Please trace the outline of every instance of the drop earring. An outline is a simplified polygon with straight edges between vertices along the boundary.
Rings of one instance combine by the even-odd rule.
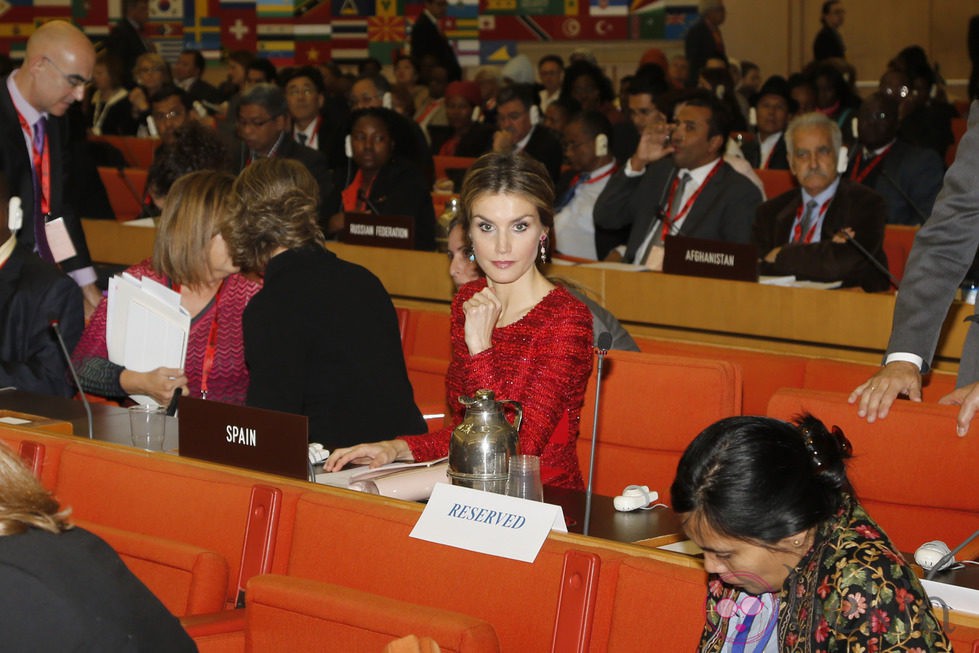
[[[540,255],[541,263],[547,263],[547,254],[546,250],[547,240],[547,236],[546,234],[541,237],[540,242]]]

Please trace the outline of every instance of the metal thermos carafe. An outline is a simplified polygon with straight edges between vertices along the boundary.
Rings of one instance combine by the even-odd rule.
[[[453,431],[449,449],[449,475],[454,485],[503,494],[506,490],[510,457],[518,453],[518,432],[522,418],[522,406],[517,401],[505,400],[497,401],[492,390],[480,388],[473,397],[459,397],[459,402],[467,406],[465,418]],[[513,406],[516,412],[514,423],[508,422],[503,412],[505,403]]]

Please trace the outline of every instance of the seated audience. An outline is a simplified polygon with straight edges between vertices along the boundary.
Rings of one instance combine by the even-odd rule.
[[[229,171],[232,167],[226,147],[220,137],[212,130],[195,121],[191,121],[173,131],[171,139],[157,148],[148,173],[145,193],[148,197],[144,198],[144,216],[157,216],[165,204],[166,197],[176,180],[189,173],[204,170]],[[151,203],[158,211],[146,210]]]
[[[209,112],[213,113],[218,110],[222,97],[217,88],[202,78],[206,63],[200,50],[192,49],[186,49],[181,52],[173,66],[174,83],[188,94],[192,102],[201,102]]]
[[[951,119],[958,116],[954,108],[946,102],[931,97],[935,82],[935,75],[930,66],[924,65],[911,68],[903,67],[890,68],[881,78],[879,89],[898,100],[899,104],[900,125],[898,135],[901,140],[910,144],[934,150],[943,160],[948,149],[954,142],[954,135],[951,128]]]
[[[738,103],[743,108],[749,107],[751,98],[760,91],[763,80],[759,66],[751,61],[742,61],[740,64],[741,79],[737,86],[737,92],[739,96]]]
[[[0,575],[5,589],[0,605],[4,619],[4,648],[11,651],[166,651],[177,653],[196,651],[197,647],[178,621],[150,591],[130,571],[108,544],[88,531],[71,525],[68,520],[69,509],[64,509],[15,454],[5,446],[0,446]]]
[[[96,57],[93,73],[94,91],[91,97],[86,118],[86,125],[93,135],[109,135],[132,136],[136,134],[137,124],[132,112],[128,91],[123,85],[123,73],[121,63],[106,51],[102,51]]]
[[[324,105],[325,86],[320,71],[312,66],[301,66],[284,71],[281,80],[286,98],[291,126],[291,137],[296,143],[321,152],[326,156],[331,126],[327,124],[321,113]]]
[[[249,90],[253,86],[259,84],[278,84],[278,71],[275,65],[267,59],[260,57],[254,57],[246,66],[246,71],[245,84],[241,92]]]
[[[762,200],[762,193],[745,177],[720,158],[730,130],[728,114],[711,93],[700,90],[691,92],[680,99],[675,110],[675,126],[669,132],[664,124],[653,124],[643,132],[637,150],[622,169],[612,177],[596,203],[594,211],[596,227],[610,229],[631,228],[626,247],[611,251],[608,258],[661,269],[664,237],[677,234],[692,237],[731,242],[750,242],[754,210]]]
[[[579,61],[569,65],[565,72],[562,84],[561,95],[565,97],[571,97],[579,102],[583,110],[598,111],[604,114],[611,123],[615,124],[624,120],[622,113],[615,106],[615,93],[610,79],[597,66],[585,61]]]
[[[130,91],[128,96],[131,106],[132,116],[138,123],[138,136],[155,136],[150,130],[147,124],[146,119],[151,109],[150,98],[166,84],[172,83],[170,71],[168,64],[158,53],[144,53],[137,58],[133,73],[137,85]]]
[[[264,276],[264,288],[250,301],[243,318],[245,356],[251,376],[247,397],[248,405],[309,416],[309,438],[331,449],[400,434],[425,432],[425,423],[415,404],[405,366],[395,309],[379,280],[365,268],[340,260],[324,247],[324,238],[317,221],[317,186],[306,168],[293,160],[275,158],[258,161],[240,174],[231,193],[236,204],[235,219],[224,228],[235,265]]]
[[[775,75],[766,80],[758,93],[750,99],[756,113],[756,140],[744,142],[741,147],[745,157],[755,169],[789,170],[784,132],[789,120],[797,112],[798,104],[791,96],[789,86],[785,78]]]
[[[654,118],[666,121],[665,116],[655,102],[666,98],[670,89],[661,68],[655,64],[644,64],[636,73],[625,90],[623,102],[623,112],[627,120],[613,125],[613,155],[620,164],[625,162],[635,152],[641,134]]]
[[[795,101],[797,106],[796,115],[806,114],[816,110],[816,90],[811,80],[806,76],[800,73],[794,73],[788,77],[789,96]]]
[[[815,90],[815,111],[820,113],[835,121],[841,132],[844,143],[851,144],[854,140],[851,122],[855,117],[860,104],[860,98],[854,93],[850,83],[839,66],[830,60],[813,66],[811,76]]]
[[[678,514],[685,534],[704,551],[704,566],[708,574],[706,620],[699,650],[830,651],[854,650],[947,651],[952,650],[920,581],[894,545],[859,503],[846,473],[846,460],[855,454],[843,433],[834,426],[831,434],[818,419],[805,414],[794,424],[763,417],[731,417],[715,423],[700,433],[683,454],[671,489],[672,507]]]
[[[585,304],[592,316],[594,342],[597,347],[600,335],[607,331],[612,337],[611,349],[631,351],[640,351],[639,347],[614,315],[589,297],[586,291],[569,280],[550,275],[547,279],[556,285],[560,285]],[[484,277],[482,270],[475,263],[471,245],[468,241],[460,220],[456,218],[450,224],[448,238],[449,271],[457,291],[464,285],[472,281],[476,281]]]
[[[249,381],[242,350],[242,311],[260,287],[239,274],[220,230],[231,217],[228,205],[233,177],[227,172],[201,171],[180,177],[170,190],[160,221],[152,259],[145,260],[127,270],[133,277],[153,279],[179,293],[181,304],[192,317],[185,363],[182,369],[160,367],[152,370],[132,370],[109,361],[106,341],[107,301],[101,303],[86,328],[72,356],[85,392],[120,400],[128,395],[145,395],[162,405],[167,405],[177,387],[186,394],[236,404],[243,404]]]
[[[448,130],[448,124],[445,106],[445,95],[449,80],[448,70],[442,65],[437,63],[428,67],[427,78],[428,97],[424,104],[417,105],[413,117],[423,134],[427,134],[430,128],[435,129]]]
[[[533,87],[526,85],[513,85],[502,88],[497,98],[497,119],[498,129],[493,138],[493,151],[497,153],[523,152],[542,163],[548,171],[553,184],[559,178],[563,155],[559,140],[548,130],[540,124],[540,111],[535,102],[536,93]]]
[[[4,174],[0,171],[0,387],[12,386],[27,391],[69,397],[75,393],[69,380],[66,362],[51,326],[52,319],[58,322],[67,347],[72,348],[78,340],[84,326],[83,301],[79,286],[55,266],[39,258],[28,245],[17,243],[16,231],[20,229],[22,209],[18,198],[11,202],[10,187]]]
[[[839,176],[836,169],[841,140],[840,130],[834,121],[819,113],[800,115],[790,123],[785,134],[790,167],[800,186],[766,202],[758,207],[752,238],[762,258],[762,274],[793,275],[800,279],[829,282],[842,281],[844,286],[859,286],[869,292],[885,290],[889,284],[888,279],[840,232],[844,231],[886,268],[886,259],[882,247],[888,209],[883,198],[871,189]]]
[[[227,73],[226,80],[222,82],[219,88],[224,102],[228,102],[243,90],[246,83],[246,79],[247,67],[254,58],[254,54],[246,50],[235,50],[228,53],[226,57]]]
[[[452,307],[452,356],[447,377],[447,397],[471,396],[482,387],[493,390],[497,398],[519,401],[524,409],[519,441],[521,453],[540,456],[541,479],[545,485],[582,489],[583,485],[576,452],[580,413],[592,364],[592,320],[585,306],[563,288],[550,283],[537,266],[546,255],[553,216],[554,191],[547,171],[539,162],[521,153],[492,154],[480,158],[468,171],[461,196],[463,228],[471,240],[475,260],[487,277],[467,284],[455,295]],[[324,468],[334,472],[350,462],[370,462],[373,467],[396,460],[427,460],[447,455],[452,430],[465,417],[463,404],[451,404],[451,421],[444,429],[418,437],[406,437],[334,451]]]
[[[565,128],[572,117],[581,111],[580,104],[572,98],[560,97],[550,103],[550,104],[543,114],[541,125],[550,130],[555,137],[560,139],[563,134]]]
[[[558,252],[580,258],[597,260],[596,231],[593,212],[596,201],[617,168],[610,149],[612,126],[604,115],[595,111],[583,111],[570,121],[565,129],[563,141],[566,159],[570,169],[562,178],[555,215],[555,247]]]
[[[725,68],[703,68],[698,78],[698,87],[709,91],[718,99],[728,112],[731,118],[731,127],[732,131],[742,132],[747,130],[747,106],[743,110],[738,101],[739,95],[735,90],[733,80],[729,71]]]
[[[559,55],[552,54],[541,57],[538,61],[537,72],[539,83],[543,88],[539,91],[539,104],[544,113],[551,104],[560,97],[564,71],[564,61]]]
[[[485,122],[489,124],[496,124],[497,118],[497,95],[501,86],[501,70],[499,66],[491,65],[485,65],[478,68],[473,78],[480,88],[480,93],[483,101],[482,110]]]
[[[689,74],[689,62],[685,55],[681,54],[675,54],[670,59],[667,74],[668,81],[674,90],[679,90],[685,88]]]
[[[852,180],[874,189],[887,201],[888,224],[920,225],[926,221],[942,185],[944,174],[944,163],[933,150],[905,143],[897,138],[899,124],[897,100],[883,93],[878,92],[865,99],[858,113],[858,145],[851,160],[847,176]]]
[[[429,91],[427,85],[420,83],[420,72],[410,56],[403,54],[397,56],[394,62],[394,75],[395,79],[394,88],[403,90],[409,94],[415,107],[425,106],[429,98]]]
[[[198,119],[196,112],[192,109],[192,100],[186,92],[172,84],[166,84],[151,96],[151,115],[155,124],[158,135],[163,143],[172,143],[173,133],[184,124]]]
[[[433,137],[432,148],[441,156],[477,157],[491,150],[494,130],[491,126],[476,120],[477,110],[482,102],[476,82],[458,81],[449,84],[445,94],[445,105],[448,122],[452,132],[450,137],[445,140],[435,149],[437,143]]]
[[[349,139],[355,173],[341,194],[343,211],[367,213],[379,215],[404,215],[414,218],[415,248],[430,251],[435,249],[435,217],[430,190],[421,172],[413,162],[400,154],[398,143],[407,135],[397,132],[398,127],[393,110],[371,108],[355,111],[352,117],[352,127]],[[339,213],[331,217],[329,235],[335,234],[344,228],[343,215]]]
[[[237,130],[240,141],[235,162],[235,172],[240,171],[255,161],[264,158],[284,158],[297,160],[305,166],[315,178],[320,189],[320,216],[323,225],[336,212],[339,205],[338,190],[335,186],[325,157],[322,153],[300,144],[290,137],[287,131],[288,121],[288,105],[282,89],[275,85],[263,83],[252,86],[241,96],[238,107]]]

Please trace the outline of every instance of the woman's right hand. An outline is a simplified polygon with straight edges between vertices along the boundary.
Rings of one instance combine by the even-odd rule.
[[[358,444],[353,447],[336,449],[331,455],[324,465],[324,472],[331,472],[338,471],[349,463],[360,464],[368,464],[371,469],[396,461],[412,462],[414,459],[408,446],[404,441],[398,439],[371,443]]]
[[[502,310],[502,303],[491,288],[487,287],[475,294],[463,304],[463,311],[465,316],[464,335],[470,354],[474,356],[492,347],[492,334],[499,320]]]
[[[189,395],[188,380],[182,369],[161,367],[149,372],[136,372],[127,369],[123,371],[120,377],[120,385],[129,394],[139,394],[149,396],[160,405],[167,406],[172,398],[175,389],[181,388],[185,396]]]

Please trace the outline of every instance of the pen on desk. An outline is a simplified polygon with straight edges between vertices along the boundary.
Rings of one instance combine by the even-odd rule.
[[[171,417],[175,415],[177,409],[178,401],[182,394],[182,389],[178,387],[174,391],[172,398],[167,408],[166,415]]]

